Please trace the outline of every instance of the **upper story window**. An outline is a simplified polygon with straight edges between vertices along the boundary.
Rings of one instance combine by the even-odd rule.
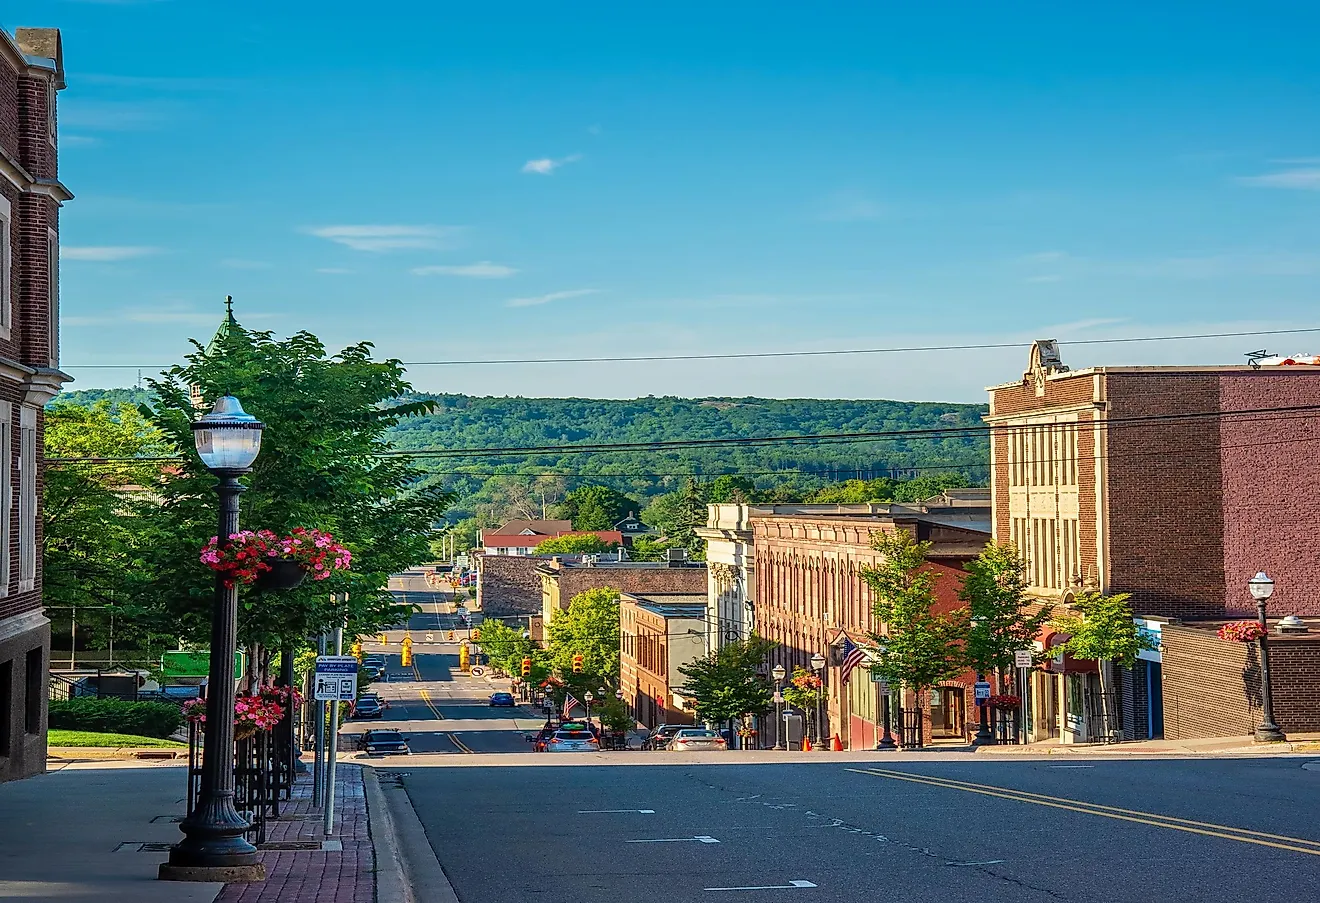
[[[46,113],[48,133],[48,140],[52,145],[56,145],[57,135],[56,100],[57,90],[54,78],[47,79],[46,86],[47,93],[46,102]]]
[[[48,348],[49,366],[58,368],[59,356],[59,253],[58,234],[52,229],[48,229],[47,236],[48,295],[47,299],[48,315]]]
[[[1077,485],[1077,449],[1078,425],[1074,422],[1027,424],[1010,427],[1007,436],[1009,483],[1013,486],[1048,487]]]
[[[13,287],[12,220],[11,203],[0,195],[0,335],[8,337],[12,322]]]

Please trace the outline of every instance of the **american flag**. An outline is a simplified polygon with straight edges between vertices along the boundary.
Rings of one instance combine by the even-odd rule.
[[[566,693],[562,711],[562,717],[567,718],[571,717],[571,711],[582,704],[570,693]]]
[[[841,683],[847,683],[851,673],[856,667],[864,662],[866,657],[862,647],[852,642],[849,638],[844,636],[842,648],[844,653],[841,669]]]

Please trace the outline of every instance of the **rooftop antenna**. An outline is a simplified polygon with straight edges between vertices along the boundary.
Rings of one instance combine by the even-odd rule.
[[[1270,352],[1264,349],[1255,351],[1244,354],[1248,359],[1249,366],[1253,369],[1260,369],[1260,360],[1271,356]]]

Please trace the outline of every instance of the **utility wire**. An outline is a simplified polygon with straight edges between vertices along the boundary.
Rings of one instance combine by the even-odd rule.
[[[1010,342],[868,348],[756,352],[563,358],[526,358],[412,361],[401,361],[402,366],[464,366],[687,361],[893,354],[1023,348],[1024,341]],[[1125,337],[1102,339],[1062,340],[1065,345],[1101,345],[1199,340],[1204,339],[1273,336],[1320,333],[1320,327],[1289,329]],[[93,364],[85,365],[67,364],[67,369],[165,369],[171,365],[112,364]]]

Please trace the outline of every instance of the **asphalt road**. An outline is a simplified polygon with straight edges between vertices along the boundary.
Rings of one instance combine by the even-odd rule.
[[[639,901],[783,900],[788,901],[1053,901],[1238,901],[1265,898],[1320,900],[1320,771],[1303,770],[1302,759],[1114,761],[987,761],[937,754],[926,760],[877,756],[874,763],[535,766],[512,756],[507,767],[461,766],[462,758],[401,766],[405,786],[439,860],[463,903],[505,903],[512,900]]]

